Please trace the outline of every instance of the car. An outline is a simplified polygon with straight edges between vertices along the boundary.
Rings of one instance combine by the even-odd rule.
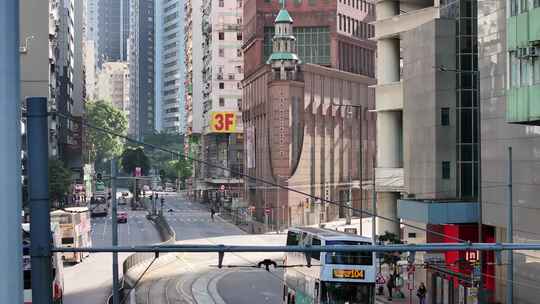
[[[165,192],[173,192],[173,188],[169,187],[166,187],[165,190]]]
[[[121,212],[118,212],[117,217],[117,222],[120,223],[127,223],[128,217],[128,213],[123,211],[119,211]]]

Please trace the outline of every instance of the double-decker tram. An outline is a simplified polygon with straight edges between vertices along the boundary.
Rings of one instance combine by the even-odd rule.
[[[283,303],[290,304],[374,304],[376,270],[374,252],[331,252],[311,253],[311,267],[306,266],[306,254],[292,252],[286,253],[284,263],[285,267],[284,278]],[[290,228],[287,237],[287,245],[312,246],[339,245],[372,245],[372,239],[364,237],[326,229],[306,227],[302,228]]]

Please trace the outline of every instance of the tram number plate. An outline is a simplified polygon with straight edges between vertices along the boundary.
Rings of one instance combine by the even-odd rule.
[[[346,279],[364,279],[365,277],[365,272],[364,270],[354,269],[333,269],[333,278]]]

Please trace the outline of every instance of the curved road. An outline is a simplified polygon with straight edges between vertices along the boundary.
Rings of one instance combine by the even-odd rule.
[[[141,281],[136,290],[136,303],[141,304],[173,303],[202,304],[252,304],[256,298],[258,303],[273,304],[281,303],[282,286],[282,274],[281,270],[268,272],[264,270],[249,267],[266,258],[281,260],[282,254],[273,255],[252,253],[238,254],[226,254],[224,260],[224,268],[220,269],[216,268],[217,260],[217,254],[200,253],[196,254],[185,254],[181,253],[163,256],[152,265]],[[210,214],[202,205],[185,200],[169,194],[166,198],[164,209],[167,219],[171,226],[176,232],[176,238],[179,243],[201,244],[229,244],[246,245],[283,244],[285,240],[285,235],[249,235],[233,225],[217,217],[213,223]],[[140,274],[147,265],[142,265],[136,272],[135,277]],[[241,267],[228,268],[232,265]]]

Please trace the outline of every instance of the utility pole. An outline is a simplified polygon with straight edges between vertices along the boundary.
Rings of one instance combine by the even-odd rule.
[[[118,233],[117,210],[117,202],[116,195],[117,189],[116,185],[117,171],[116,160],[114,157],[111,161],[111,190],[112,194],[111,198],[112,202],[112,246],[118,246]],[[119,285],[118,262],[118,255],[117,251],[112,253],[113,265],[113,304],[119,304]]]
[[[280,176],[278,176],[278,185],[279,185],[277,188],[277,225],[277,233],[281,232],[280,231],[281,224],[280,213],[281,206],[280,203],[280,187],[279,187],[281,185],[280,180],[281,182]]]
[[[507,235],[507,243],[513,243],[513,187],[512,164],[512,147],[508,147],[508,212]],[[509,250],[508,252],[507,275],[507,299],[506,304],[513,304],[513,266],[514,266],[513,259],[513,251]]]
[[[19,0],[0,1],[0,42],[0,93],[0,142],[6,145],[0,151],[0,167],[3,171],[0,177],[0,191],[4,200],[0,208],[0,242],[3,246],[0,252],[0,269],[2,269],[0,277],[0,303],[22,303],[22,281],[22,248],[21,225],[21,151],[20,103],[19,26]]]
[[[47,98],[43,97],[33,97],[27,99],[28,150],[28,156],[29,196],[31,220],[30,219],[31,258],[32,296],[39,304],[48,304],[52,303],[52,294],[51,290],[52,282],[51,237],[50,214],[48,182],[48,149]],[[15,134],[19,135],[19,129]],[[20,213],[14,216],[20,217]],[[19,190],[20,186],[15,188]]]
[[[372,240],[373,244],[376,244],[377,237],[376,230],[377,208],[376,204],[377,196],[375,189],[376,191],[376,187],[375,176],[376,178],[375,171],[375,156],[373,157],[372,170],[372,204],[373,208],[372,225]]]

